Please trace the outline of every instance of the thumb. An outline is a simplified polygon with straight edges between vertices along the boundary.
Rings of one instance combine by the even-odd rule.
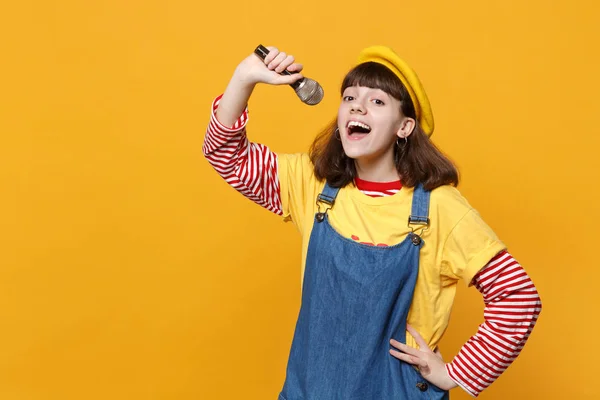
[[[278,75],[273,83],[279,85],[292,84],[299,80],[303,78],[303,75],[299,73],[294,73],[296,74],[288,75]]]

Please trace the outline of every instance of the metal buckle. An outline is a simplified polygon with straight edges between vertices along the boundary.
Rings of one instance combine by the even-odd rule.
[[[316,200],[317,206],[319,202],[323,202],[331,206],[332,206],[335,200],[334,198],[320,193],[317,197],[317,202]]]
[[[422,235],[424,231],[428,230],[430,226],[430,219],[428,218],[424,221],[416,220],[412,220],[412,216],[409,216],[408,221],[408,228],[410,228],[412,233],[420,236]],[[410,225],[416,225],[420,227],[415,228]],[[415,232],[420,229],[420,233],[415,233]]]
[[[413,216],[409,216],[408,219],[408,227],[412,226],[411,225],[411,224],[416,225],[424,225],[427,227],[429,227],[430,223],[430,218],[427,217],[426,221],[418,220],[412,220]],[[418,218],[420,217],[416,217],[414,218]]]
[[[318,222],[322,222],[324,220],[328,210],[332,208],[333,204],[333,199],[328,196],[327,196],[320,194],[317,197],[316,203],[317,207],[317,211],[316,218]],[[321,211],[321,204],[319,203],[323,203],[327,204],[327,206],[324,211]]]

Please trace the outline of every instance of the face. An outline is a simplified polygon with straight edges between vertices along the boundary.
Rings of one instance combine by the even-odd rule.
[[[390,96],[383,90],[359,86],[351,86],[344,90],[342,100],[338,112],[338,127],[342,144],[346,154],[349,158],[370,163],[385,160],[393,162],[394,145],[398,137],[404,137],[402,130],[404,119],[400,110],[401,106],[400,101]]]

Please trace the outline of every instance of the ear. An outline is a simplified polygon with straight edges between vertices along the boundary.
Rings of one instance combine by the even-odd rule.
[[[411,135],[414,130],[416,123],[415,119],[409,117],[405,117],[400,123],[400,126],[397,132],[397,136],[403,139],[406,138]]]

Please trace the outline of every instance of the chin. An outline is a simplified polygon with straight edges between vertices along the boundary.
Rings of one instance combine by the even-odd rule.
[[[359,159],[365,158],[365,155],[361,153],[355,152],[345,152],[345,153],[347,157],[356,161],[361,160]]]
[[[351,159],[356,159],[361,157],[362,153],[353,149],[347,150],[348,149],[344,149],[344,152],[347,157]]]

